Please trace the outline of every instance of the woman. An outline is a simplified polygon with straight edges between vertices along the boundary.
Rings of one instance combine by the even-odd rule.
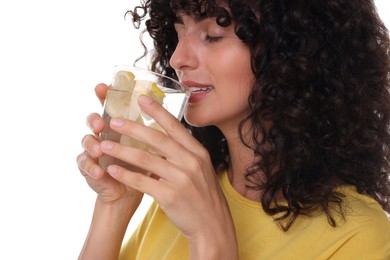
[[[155,47],[150,69],[181,80],[193,90],[183,125],[145,95],[139,98],[140,107],[166,130],[167,135],[126,120],[112,119],[109,126],[119,133],[134,137],[156,149],[164,158],[96,138],[105,125],[98,114],[91,114],[87,120],[94,134],[83,138],[84,151],[78,158],[79,168],[89,184],[98,194],[92,224],[79,259],[117,259],[119,254],[121,259],[318,259],[390,259],[390,222],[385,212],[390,213],[390,148],[389,39],[386,28],[377,16],[373,2],[368,0],[303,1],[293,0],[271,1],[232,0],[228,1],[211,1],[149,0],[130,13],[137,24],[149,13],[146,25]],[[153,197],[155,201],[139,228],[120,249],[127,225],[145,193]],[[105,173],[97,164],[97,158],[106,153],[155,174],[153,178],[112,165]],[[97,96],[103,101],[107,85],[101,84],[96,87]]]

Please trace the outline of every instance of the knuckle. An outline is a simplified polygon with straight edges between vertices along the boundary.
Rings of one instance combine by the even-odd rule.
[[[191,172],[197,172],[202,169],[203,163],[203,162],[200,157],[195,157],[194,160],[193,160],[190,162],[188,167],[191,169]]]
[[[143,181],[143,177],[145,177],[140,174],[134,174],[131,182],[134,189],[138,189],[138,188],[142,187]]]
[[[148,152],[144,151],[141,151],[138,158],[140,164],[142,165],[146,165],[150,163],[152,159],[152,155]]]
[[[81,144],[82,142],[82,147],[86,150],[88,150],[88,146],[89,148],[92,140],[90,139],[95,138],[91,136],[93,135],[85,135],[82,139]]]
[[[171,189],[165,192],[162,203],[164,206],[164,208],[172,208],[176,207],[177,201],[178,203],[178,199],[177,192],[175,190]]]
[[[188,174],[184,174],[179,177],[178,178],[178,182],[180,183],[180,187],[184,188],[185,189],[186,189],[191,186],[193,182],[192,175],[191,175],[187,173]]]
[[[81,145],[85,150],[86,140],[88,136],[89,135],[85,135],[82,139],[81,141]]]
[[[203,147],[202,147],[199,152],[198,155],[201,160],[204,161],[210,160],[210,155],[208,151]]]
[[[100,131],[102,131],[104,126],[104,122],[100,115],[96,113],[92,113],[88,115],[86,119],[86,124],[89,129],[96,135],[100,133]]]
[[[94,136],[90,135],[86,135],[82,140],[82,146],[86,153],[87,151],[91,156],[96,157],[100,156],[101,154],[101,152],[99,148],[100,147],[97,143],[99,142]]]
[[[86,157],[85,152],[82,153],[78,155],[76,160],[79,168],[81,169],[84,168],[87,158]]]
[[[86,118],[86,123],[88,127],[92,130],[93,129],[93,125],[92,123],[95,119],[97,117],[97,113],[93,113],[89,114]]]
[[[90,163],[88,163],[88,159],[89,159],[85,152],[81,154],[77,157],[77,162],[80,173],[85,177],[89,175],[90,169]]]
[[[163,133],[159,131],[155,133],[153,137],[153,142],[154,144],[158,144],[161,145],[165,143],[167,139],[167,136]]]
[[[171,120],[169,120],[165,128],[168,133],[171,132],[175,132],[181,128],[182,126],[180,122],[175,118],[171,118]]]

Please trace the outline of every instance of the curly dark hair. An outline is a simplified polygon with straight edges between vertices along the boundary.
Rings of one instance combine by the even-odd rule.
[[[264,191],[260,201],[265,212],[273,216],[284,230],[288,229],[300,214],[309,215],[320,209],[327,215],[330,225],[337,226],[331,204],[342,208],[343,195],[333,189],[338,185],[345,184],[354,185],[359,193],[367,194],[376,200],[386,212],[390,213],[390,50],[388,31],[379,17],[372,0],[278,0],[228,0],[224,1],[202,0],[147,0],[129,13],[137,24],[149,14],[146,24],[147,31],[154,41],[154,53],[151,60],[151,69],[176,79],[175,70],[168,64],[178,42],[174,26],[177,12],[183,12],[197,19],[215,18],[219,25],[224,26],[234,23],[236,35],[250,48],[251,64],[255,79],[253,89],[248,101],[252,111],[251,115],[243,120],[239,131],[243,142],[241,127],[246,122],[251,122],[253,143],[245,143],[254,151],[255,159],[245,174],[251,188]],[[224,137],[215,126],[197,128],[188,126],[196,138],[208,149],[215,167],[226,162],[229,149],[222,149]],[[276,199],[281,192],[287,204]],[[266,179],[259,180],[261,175],[265,175]]]

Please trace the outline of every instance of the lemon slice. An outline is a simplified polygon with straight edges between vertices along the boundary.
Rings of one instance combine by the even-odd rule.
[[[146,80],[136,80],[135,83],[133,93],[131,100],[129,118],[134,121],[138,120],[138,117],[141,115],[144,119],[148,120],[152,119],[151,118],[141,111],[141,110],[138,103],[138,97],[143,94],[148,96],[152,98],[157,102],[161,104],[163,104],[163,100],[165,96],[164,92],[159,88],[157,86],[155,82]]]
[[[112,88],[115,89],[125,91],[132,91],[134,87],[134,82],[135,76],[132,72],[126,71],[118,71],[115,75],[114,80],[112,84]]]
[[[132,92],[134,87],[135,80],[133,79],[135,78],[134,74],[128,71],[119,71],[115,74],[111,89],[108,90],[106,98],[105,111],[109,116],[113,117],[128,118],[129,111],[122,107],[129,107],[130,105]]]
[[[124,109],[124,107],[129,107],[130,105],[131,100],[132,92],[123,91],[114,89],[109,89],[107,92],[105,104],[105,113],[107,113],[110,117],[127,118],[128,118],[129,113],[129,109]]]
[[[134,91],[137,91],[138,96],[139,95],[144,94],[151,97],[152,98],[157,102],[161,104],[163,104],[163,100],[165,96],[165,93],[158,87],[157,87],[156,83],[151,81],[145,80],[136,80],[134,88]]]

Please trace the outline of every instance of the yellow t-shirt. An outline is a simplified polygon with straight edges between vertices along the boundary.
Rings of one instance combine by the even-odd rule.
[[[244,197],[234,190],[229,181],[226,172],[220,174],[219,179],[222,189],[228,201],[235,225],[240,259],[289,259],[339,259],[346,260],[353,259],[386,260],[390,259],[390,221],[377,202],[368,196],[358,194],[353,186],[343,186],[337,189],[345,194],[346,221],[339,221],[336,228],[330,226],[325,215],[321,214],[311,217],[300,216],[287,232],[281,230],[269,215],[265,214],[258,202],[252,201]],[[189,259],[189,249],[188,242],[177,228],[170,221],[158,205],[154,201],[142,223],[122,248],[120,258],[122,260],[145,259],[152,260],[171,259],[176,260]]]

